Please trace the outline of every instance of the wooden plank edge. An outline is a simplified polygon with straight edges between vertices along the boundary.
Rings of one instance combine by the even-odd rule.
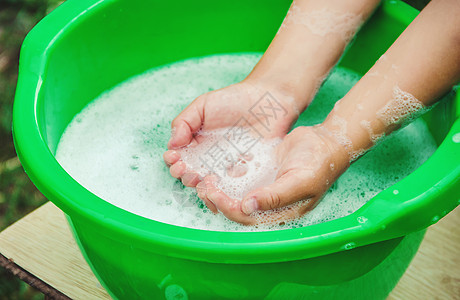
[[[0,267],[2,267],[15,276],[37,290],[44,294],[47,299],[68,300],[72,299],[61,292],[51,286],[32,274],[25,270],[21,267],[15,263],[13,259],[9,259],[0,253]]]

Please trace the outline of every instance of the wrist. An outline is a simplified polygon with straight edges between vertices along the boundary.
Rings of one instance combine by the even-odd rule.
[[[327,128],[324,124],[319,124],[314,127],[317,133],[329,148],[329,151],[333,157],[335,168],[339,177],[350,165],[350,153],[348,148],[344,145],[343,140],[329,130]]]
[[[299,114],[303,112],[312,101],[322,81],[317,79],[307,79],[300,75],[296,75],[288,71],[271,71],[263,72],[256,69],[242,81],[248,84],[255,85],[269,91],[283,100],[287,100],[285,105],[294,106],[294,110]]]

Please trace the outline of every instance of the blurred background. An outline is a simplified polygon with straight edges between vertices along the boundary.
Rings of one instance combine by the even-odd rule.
[[[11,131],[12,117],[12,107],[17,78],[19,53],[22,41],[35,24],[63,2],[58,0],[0,0],[0,231],[46,202],[45,198],[35,187],[24,172],[14,150]],[[44,299],[44,295],[35,290],[0,267],[0,300],[29,299]],[[418,9],[422,9],[429,0],[407,0],[408,3]]]
[[[12,106],[16,86],[18,67],[18,62],[20,47],[25,36],[37,22],[59,5],[63,1],[53,0],[0,0],[0,231],[44,203],[46,200],[30,181],[21,166],[14,150],[11,131],[12,117]],[[0,300],[27,299],[44,299],[44,296],[0,267]]]

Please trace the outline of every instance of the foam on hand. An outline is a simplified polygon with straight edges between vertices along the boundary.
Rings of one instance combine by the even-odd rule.
[[[259,136],[251,134],[252,128],[238,127],[228,127],[210,131],[206,131],[198,133],[200,137],[200,143],[196,145],[186,147],[180,150],[182,160],[187,165],[187,169],[197,173],[202,177],[213,174],[219,178],[217,185],[223,192],[232,198],[240,200],[250,191],[270,184],[274,182],[278,169],[274,154],[275,146],[282,141],[278,138],[266,140]]]
[[[221,214],[214,215],[196,195],[195,189],[185,187],[177,180],[171,177],[162,157],[170,136],[170,123],[194,98],[206,92],[227,86],[244,79],[260,58],[261,54],[238,54],[234,55],[219,55],[188,60],[157,68],[132,78],[103,93],[76,115],[65,131],[58,146],[56,157],[65,170],[83,186],[106,201],[135,214],[158,221],[175,225],[208,230],[233,231],[275,230],[309,225],[342,217],[355,211],[375,195],[408,175],[424,162],[435,151],[436,146],[424,122],[419,120],[386,138],[370,152],[352,165],[333,185],[315,209],[299,219],[280,226],[268,226],[248,227],[230,221]],[[251,149],[251,154],[238,153],[250,166],[241,180],[229,178],[228,185],[222,187],[235,198],[240,198],[250,188],[272,181],[276,173],[271,151],[278,141],[261,141]],[[300,117],[296,126],[314,125],[322,122],[337,101],[344,96],[360,77],[347,69],[336,68],[322,87],[309,107]],[[185,149],[187,164],[200,163],[199,155],[194,156]],[[211,133],[213,140],[224,139],[225,128]],[[224,169],[231,174],[240,172],[238,164],[229,165]]]

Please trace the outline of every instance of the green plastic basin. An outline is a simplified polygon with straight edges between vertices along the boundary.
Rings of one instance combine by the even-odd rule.
[[[227,298],[250,299],[338,299],[383,299],[396,284],[418,248],[425,228],[437,221],[459,204],[460,142],[459,100],[452,94],[424,117],[439,147],[434,155],[412,174],[376,196],[352,215],[332,221],[303,228],[266,232],[241,233],[204,231],[173,226],[144,218],[115,207],[94,195],[70,177],[54,158],[56,147],[62,133],[74,116],[90,101],[107,89],[130,77],[153,67],[192,57],[220,53],[264,51],[277,30],[289,6],[289,1],[273,0],[196,1],[112,0],[69,0],[40,22],[28,35],[21,50],[19,78],[14,106],[13,131],[18,156],[31,179],[43,194],[64,211],[81,250],[96,275],[115,299],[220,299]],[[339,64],[363,74],[390,45],[416,15],[417,11],[398,1],[385,1],[364,28]]]

